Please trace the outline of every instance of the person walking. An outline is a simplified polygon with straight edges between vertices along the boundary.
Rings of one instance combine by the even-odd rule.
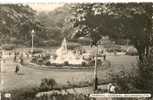
[[[103,58],[102,65],[102,69],[106,69],[111,67],[111,62],[110,61],[106,59],[106,55],[104,55]]]
[[[15,63],[17,59],[17,55],[15,53],[14,57],[14,61]]]
[[[19,58],[19,61],[22,66],[24,64],[23,53],[22,53]]]
[[[20,70],[20,64],[17,64],[15,70],[16,75]]]

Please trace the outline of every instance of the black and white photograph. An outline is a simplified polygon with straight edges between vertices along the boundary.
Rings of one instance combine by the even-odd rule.
[[[114,2],[106,3],[98,3],[94,2],[82,3],[66,3],[50,3],[46,4],[40,3],[29,3],[7,4],[0,4],[0,100],[153,100],[152,93],[153,95],[153,3],[149,2],[113,3]]]

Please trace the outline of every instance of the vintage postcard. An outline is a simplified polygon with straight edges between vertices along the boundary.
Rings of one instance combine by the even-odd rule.
[[[20,3],[12,4],[10,3],[0,4],[0,100],[153,100],[152,96],[153,92],[153,2],[142,2],[138,3],[134,2],[124,3],[104,3],[89,2],[87,3],[66,3],[61,3]]]

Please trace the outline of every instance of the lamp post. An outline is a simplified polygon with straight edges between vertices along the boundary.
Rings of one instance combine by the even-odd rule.
[[[34,28],[31,32],[32,40],[32,46],[31,50],[32,54],[33,52],[34,40],[33,42],[34,38],[34,31],[35,33]]]
[[[97,44],[96,49],[95,60],[94,73],[94,91],[98,90],[97,89],[98,83],[97,70],[97,60],[98,50],[98,46]]]

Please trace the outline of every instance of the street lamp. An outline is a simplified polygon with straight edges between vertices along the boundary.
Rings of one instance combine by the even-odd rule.
[[[34,28],[31,32],[32,40],[32,46],[31,50],[32,54],[33,52],[34,40],[33,42],[34,38],[34,32],[35,34]]]
[[[97,64],[98,52],[98,46],[97,44],[96,49],[95,60],[94,73],[94,91],[98,90],[97,89],[98,83],[97,70]]]

